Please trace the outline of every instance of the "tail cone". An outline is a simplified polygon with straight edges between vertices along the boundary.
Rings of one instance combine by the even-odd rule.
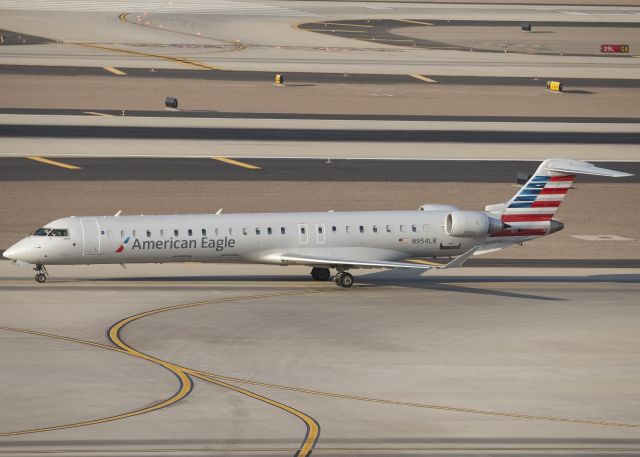
[[[551,234],[559,231],[563,229],[564,228],[564,224],[561,222],[555,220],[551,220],[550,223],[550,228],[548,233]]]

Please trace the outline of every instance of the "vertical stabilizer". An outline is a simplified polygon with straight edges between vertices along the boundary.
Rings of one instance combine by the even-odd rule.
[[[500,237],[509,236],[538,236],[560,230],[561,223],[552,224],[552,219],[570,188],[577,174],[583,174],[614,177],[632,176],[630,174],[597,167],[587,162],[568,159],[547,159],[541,163],[536,171],[514,197],[503,206],[495,205],[489,208],[500,209],[502,222],[509,226],[502,231],[492,235]]]

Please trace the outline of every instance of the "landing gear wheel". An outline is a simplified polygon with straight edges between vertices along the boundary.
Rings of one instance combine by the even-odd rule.
[[[341,272],[336,275],[335,280],[336,284],[341,287],[346,288],[348,288],[352,286],[354,282],[354,278],[353,277],[350,273],[346,272]]]
[[[326,281],[330,279],[331,274],[329,269],[327,268],[319,268],[315,267],[317,268],[312,268],[311,272],[311,276],[316,280],[321,281]]]
[[[38,264],[37,264],[34,269],[36,271],[35,280],[39,283],[43,283],[46,281],[48,273],[44,265]]]

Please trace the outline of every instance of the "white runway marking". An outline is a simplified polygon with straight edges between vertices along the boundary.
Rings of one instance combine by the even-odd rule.
[[[571,235],[571,237],[584,240],[591,241],[633,241],[633,239],[615,235]]]
[[[231,15],[285,16],[289,17],[308,16],[317,16],[314,14],[283,7],[251,2],[244,2],[232,0],[179,0],[168,1],[154,0],[138,0],[134,1],[122,0],[99,1],[93,0],[31,0],[27,2],[20,0],[0,0],[0,9],[44,11],[72,11],[95,12],[119,12],[128,11],[152,13],[169,13],[182,12],[206,14]]]

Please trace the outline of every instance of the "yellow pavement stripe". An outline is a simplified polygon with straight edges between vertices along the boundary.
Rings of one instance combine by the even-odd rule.
[[[243,394],[284,410],[297,417],[305,423],[307,430],[303,443],[296,455],[298,457],[306,457],[310,455],[319,437],[319,425],[313,418],[289,406],[239,387],[213,379],[199,371],[176,365],[141,352],[126,344],[120,337],[120,333],[125,326],[132,322],[145,317],[174,310],[195,307],[210,304],[216,304],[251,299],[319,293],[315,290],[301,290],[303,291],[282,292],[232,297],[202,301],[165,307],[140,313],[121,320],[112,326],[108,332],[109,339],[118,347],[131,354],[167,367],[173,370],[179,371],[188,377],[187,373],[201,379]]]
[[[305,457],[310,455],[319,437],[320,429],[319,425],[313,418],[302,412],[294,408],[250,391],[221,381],[214,377],[208,376],[199,372],[188,370],[189,373],[198,378],[240,393],[268,404],[283,410],[301,419],[307,425],[307,433],[301,447],[295,455],[298,457]]]
[[[403,19],[393,19],[400,22],[411,23],[416,24],[433,26],[433,23],[426,22],[420,21],[411,20]]]
[[[80,167],[52,160],[37,156],[28,156],[30,157],[25,157],[28,159],[59,167],[74,170],[78,170],[82,168]]]
[[[343,23],[323,22],[315,23],[315,24],[320,25],[326,24],[329,25],[334,25],[343,26],[354,27],[371,28],[375,27],[372,25],[367,25],[353,24]]]
[[[344,394],[320,391],[296,387],[273,384],[230,377],[203,372],[198,372],[214,378],[238,383],[255,385],[261,387],[284,390],[307,394],[336,398],[377,403],[420,408],[485,415],[498,416],[525,419],[595,425],[628,428],[640,428],[640,424],[626,423],[606,421],[600,421],[585,419],[576,419],[548,416],[531,415],[525,414],[455,407],[440,405],[398,401]]]
[[[91,43],[84,43],[78,42],[73,44],[80,46],[110,51],[133,55],[160,59],[183,65],[188,67],[205,70],[218,70],[222,71],[224,69],[185,58],[184,58],[144,52],[129,50],[121,48]]]
[[[242,43],[238,40],[233,41],[212,37],[207,36],[202,34],[185,32],[165,27],[161,27],[141,22],[134,22],[129,20],[128,17],[129,13],[126,12],[119,15],[119,19],[123,22],[133,25],[145,27],[181,35],[193,37],[225,43],[233,46],[235,48],[232,50],[242,50],[247,48],[246,44]]]
[[[417,79],[430,83],[437,83],[437,81],[422,75],[416,74],[411,74],[410,76]]]
[[[106,66],[101,68],[112,73],[119,76],[124,75],[126,75],[126,73],[114,67]]]
[[[170,397],[156,404],[140,409],[108,417],[67,424],[10,432],[4,432],[0,433],[0,437],[14,436],[74,428],[105,423],[132,417],[154,411],[171,405],[180,401],[190,393],[192,385],[191,379],[185,374],[181,372],[175,372],[181,383],[181,388]],[[5,327],[0,327],[0,330],[4,330],[29,334],[58,339],[97,347],[104,349],[120,352],[130,355],[135,355],[128,351],[98,343],[83,340],[27,330]]]
[[[256,166],[246,163],[224,157],[212,157],[212,159],[227,163],[233,165],[249,169],[261,169],[261,167]]]
[[[88,111],[87,112],[83,112],[84,114],[88,114],[96,116],[109,117],[113,117],[113,115],[104,113]]]

